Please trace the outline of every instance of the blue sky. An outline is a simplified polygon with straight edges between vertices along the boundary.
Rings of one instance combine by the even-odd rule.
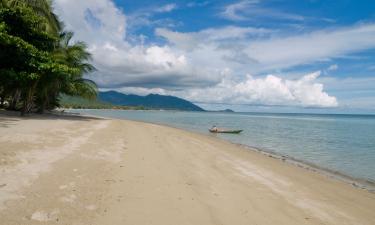
[[[76,32],[76,38],[87,42],[93,55],[95,65],[99,70],[91,76],[99,85],[102,90],[114,89],[126,93],[146,94],[151,93],[175,95],[198,103],[208,109],[213,109],[230,107],[242,111],[251,111],[342,112],[375,113],[375,2],[369,1],[342,0],[338,1],[308,0],[303,1],[281,0],[168,1],[164,0],[89,0],[82,2],[70,0],[55,0],[55,8],[57,13],[65,22],[67,28]]]

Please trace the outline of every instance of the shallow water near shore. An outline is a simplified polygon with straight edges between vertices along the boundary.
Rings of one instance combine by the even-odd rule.
[[[375,182],[375,115],[325,115],[309,114],[241,113],[195,112],[163,111],[135,111],[113,110],[68,110],[72,112],[121,119],[137,120],[167,125],[201,133],[208,134],[208,129],[213,125],[230,129],[244,129],[240,135],[222,134],[209,134],[236,143],[253,147],[287,156],[353,177]]]

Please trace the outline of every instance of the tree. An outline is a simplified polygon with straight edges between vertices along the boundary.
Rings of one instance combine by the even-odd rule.
[[[79,96],[87,98],[96,98],[97,90],[96,84],[92,81],[83,77],[83,75],[96,70],[88,61],[91,60],[91,55],[87,50],[87,46],[82,42],[71,43],[73,35],[73,32],[63,32],[60,36],[60,41],[58,46],[53,53],[54,60],[58,63],[66,66],[75,71],[75,72],[68,75],[60,76],[46,76],[42,77],[42,81],[40,87],[40,95],[38,96],[39,106],[39,112],[43,112],[46,108],[49,109],[59,105],[57,99],[61,93],[73,96]]]
[[[48,63],[50,63],[48,54],[53,48],[53,44],[57,40],[40,29],[40,25],[43,21],[30,9],[22,7],[15,7],[13,8],[4,8],[0,9],[0,45],[1,49],[0,54],[0,62],[1,60],[0,70],[2,83],[9,85],[7,86],[3,86],[2,90],[6,90],[11,87],[22,92],[23,106],[23,113],[29,110],[35,90],[37,82],[44,69],[49,67]]]
[[[93,71],[94,67],[87,62],[92,58],[87,49],[86,45],[82,42],[71,43],[73,34],[61,32],[59,36],[47,29],[44,25],[51,22],[47,22],[48,15],[55,16],[51,11],[50,5],[46,5],[47,1],[41,0],[40,1],[32,0],[19,1],[15,0],[1,0],[0,15],[0,103],[1,105],[7,98],[10,103],[10,107],[14,109],[19,105],[18,102],[22,103],[22,114],[29,112],[32,108],[39,108],[39,112],[43,112],[45,108],[51,109],[58,105],[58,99],[60,94],[77,95],[85,97],[92,97],[96,96],[96,86],[94,82],[83,78],[83,74]],[[53,21],[58,21],[56,16]]]
[[[88,63],[92,58],[91,54],[87,51],[87,47],[85,43],[80,41],[72,44],[73,32],[63,32],[60,36],[60,44],[54,53],[54,56],[57,62],[64,64],[79,71],[77,74],[71,74],[71,84],[73,84],[70,89],[66,89],[64,90],[66,94],[75,95],[79,95],[84,97],[91,98],[96,97],[97,90],[96,85],[93,81],[83,78],[83,75],[92,72],[96,70],[94,66]]]
[[[45,31],[55,36],[58,36],[62,28],[62,24],[59,20],[56,14],[53,13],[51,0],[1,0],[3,5],[7,5],[9,7],[28,7],[32,9],[36,13],[43,18],[46,22],[47,23],[43,23]]]

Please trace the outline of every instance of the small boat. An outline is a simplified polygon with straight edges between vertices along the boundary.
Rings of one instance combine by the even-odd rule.
[[[225,133],[234,134],[238,134],[242,132],[244,130],[224,130],[214,129],[210,129],[208,130],[212,133]]]

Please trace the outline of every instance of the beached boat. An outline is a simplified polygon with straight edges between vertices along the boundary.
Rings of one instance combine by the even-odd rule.
[[[212,133],[223,133],[238,134],[240,133],[244,130],[222,130],[214,129],[210,129],[208,130]]]

